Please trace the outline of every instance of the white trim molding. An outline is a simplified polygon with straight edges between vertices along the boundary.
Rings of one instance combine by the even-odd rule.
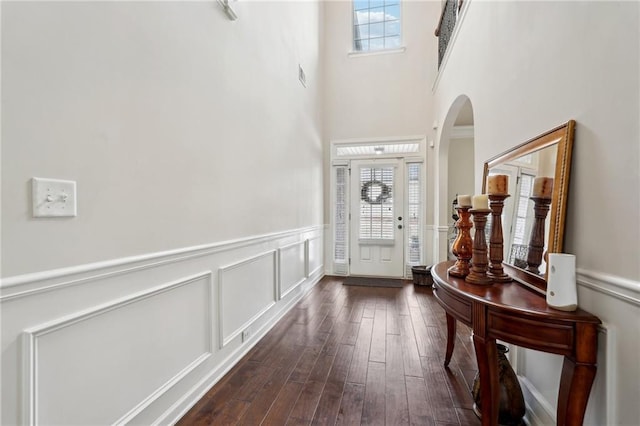
[[[631,304],[640,307],[640,282],[604,273],[577,268],[577,281],[578,285],[615,298]]]
[[[353,58],[371,56],[375,56],[389,54],[405,53],[407,47],[403,46],[402,47],[391,49],[386,49],[367,51],[354,51],[347,53],[348,57]]]
[[[551,405],[526,377],[518,376],[526,403],[526,412],[525,417],[527,424],[532,426],[539,425],[548,425],[555,424],[555,410]]]
[[[474,125],[467,125],[465,126],[453,126],[451,132],[450,139],[474,139]]]
[[[54,290],[64,287],[78,285],[170,264],[268,242],[301,234],[321,232],[325,225],[317,225],[310,227],[219,242],[167,251],[135,256],[59,269],[10,277],[0,280],[0,301],[4,301]]]

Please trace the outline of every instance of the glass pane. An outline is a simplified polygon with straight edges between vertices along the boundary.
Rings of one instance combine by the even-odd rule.
[[[334,260],[346,261],[347,257],[346,248],[347,250],[347,242],[346,238],[347,230],[347,217],[346,194],[347,176],[348,172],[346,167],[338,167],[336,170],[336,190],[335,194],[336,198],[335,213],[335,232],[334,255]]]
[[[360,39],[368,39],[369,37],[369,26],[370,25],[367,24],[363,25],[356,25],[355,28],[354,38],[357,40]]]
[[[389,6],[385,7],[385,15],[386,15],[385,19],[388,20],[399,19],[400,17],[400,7],[399,5],[395,5],[393,6]]]
[[[388,49],[389,48],[399,48],[400,46],[400,37],[398,36],[395,36],[386,38],[385,39],[384,47]]]
[[[374,8],[384,6],[384,0],[371,0],[370,3],[370,8]]]
[[[408,212],[406,221],[408,240],[408,258],[407,263],[410,265],[416,265],[421,261],[420,238],[420,206],[421,199],[420,195],[421,189],[420,174],[421,168],[421,164],[409,164],[407,168],[408,186],[407,190],[408,198]]]
[[[354,12],[354,25],[363,24],[365,24],[369,22],[369,12],[368,10],[364,10],[362,11],[358,11]]]
[[[415,181],[419,179],[419,167],[414,167],[414,165],[411,165],[409,168],[409,180],[411,181]]]
[[[371,24],[369,30],[369,37],[372,38],[384,37],[384,23],[378,23],[376,24]]]
[[[366,51],[370,50],[369,41],[367,40],[356,40],[354,43],[354,50],[357,51]]]
[[[374,22],[380,22],[384,21],[385,14],[384,13],[384,9],[385,8],[382,7],[373,9],[375,8],[370,9],[369,22],[373,23]]]
[[[377,50],[384,49],[385,47],[384,42],[384,38],[378,38],[376,39],[371,39],[369,43],[369,50]]]
[[[399,0],[385,0],[384,3],[387,6],[393,5],[397,5],[399,4]]]
[[[362,168],[360,172],[360,233],[359,238],[366,239],[394,239],[393,187],[393,168]]]
[[[398,36],[400,33],[400,22],[398,21],[389,21],[384,23],[385,25],[385,36],[389,37],[390,36]]]

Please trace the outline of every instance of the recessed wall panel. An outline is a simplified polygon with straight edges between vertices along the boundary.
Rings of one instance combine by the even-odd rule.
[[[31,424],[62,424],[66,425],[111,424],[132,414],[146,402],[158,396],[169,383],[178,379],[212,354],[211,319],[211,272],[194,276],[59,319],[25,331],[25,421]]]
[[[277,251],[273,250],[228,266],[219,269],[219,301],[221,348],[225,345],[275,303],[276,285],[276,269],[275,259]]]
[[[306,277],[306,270],[305,251],[306,243],[303,241],[283,247],[279,249],[279,263],[280,279],[279,298],[283,297],[303,282]]]
[[[316,274],[323,265],[323,247],[322,240],[320,236],[316,236],[308,240],[308,277]]]

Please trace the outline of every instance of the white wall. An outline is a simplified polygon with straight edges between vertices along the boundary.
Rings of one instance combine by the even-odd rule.
[[[475,190],[474,175],[474,142],[473,138],[463,138],[459,139],[451,139],[449,149],[448,186],[448,192],[449,212],[451,209],[451,204],[457,195],[462,194],[466,194],[473,195]],[[448,223],[453,223],[450,213],[447,218]]]
[[[327,27],[325,34],[325,65],[327,81],[326,118],[328,140],[373,137],[400,136],[424,134],[431,129],[432,104],[429,93],[430,85],[435,77],[437,60],[433,56],[437,51],[437,41],[432,32],[439,17],[439,4],[432,2],[419,2],[411,1],[402,3],[402,38],[405,51],[400,53],[376,53],[349,55],[352,50],[352,3],[348,1],[332,1],[325,4],[325,12]]]
[[[437,118],[443,123],[455,99],[467,95],[473,104],[475,137],[476,191],[481,190],[482,162],[511,147],[571,119],[577,121],[565,236],[565,251],[577,255],[580,306],[601,317],[605,325],[600,337],[609,346],[600,348],[600,365],[585,424],[635,425],[640,423],[640,408],[634,395],[640,394],[640,365],[634,356],[640,349],[640,268],[637,251],[640,228],[637,218],[640,214],[639,139],[640,107],[639,4],[634,2],[492,2],[470,1],[452,49],[434,90]],[[560,358],[523,350],[519,363],[538,396],[529,398],[528,403],[548,408],[542,412],[547,416],[555,410]]]
[[[318,2],[234,2],[239,21],[229,22],[217,2],[202,2],[2,2],[2,279],[0,301],[2,332],[2,424],[110,424],[117,421],[145,424],[173,422],[212,385],[323,275],[323,184],[321,31],[323,6]],[[30,178],[34,176],[76,180],[78,185],[78,217],[61,219],[33,219],[30,215]],[[298,63],[305,67],[307,88],[298,82]],[[250,331],[244,342],[240,332]]]
[[[241,19],[229,22],[217,2],[2,2],[2,205],[2,275],[8,276],[303,227],[322,223],[322,155],[320,39],[320,5],[315,2],[238,2],[234,6]],[[77,180],[79,217],[73,219],[37,220],[30,217],[29,179],[34,176]],[[307,77],[306,89],[298,82],[298,63],[304,67]]]

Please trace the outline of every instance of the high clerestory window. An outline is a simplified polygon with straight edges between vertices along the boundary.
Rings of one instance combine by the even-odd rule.
[[[354,51],[363,52],[390,49],[396,49],[401,47],[401,31],[400,0],[353,0]]]

